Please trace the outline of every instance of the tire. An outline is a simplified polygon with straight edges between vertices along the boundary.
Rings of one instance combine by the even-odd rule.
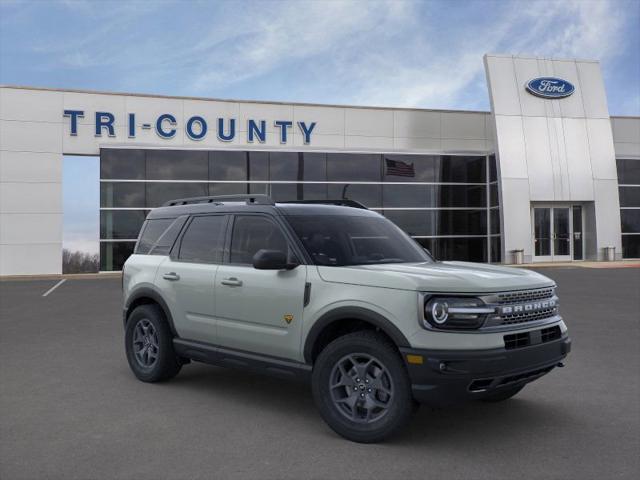
[[[481,401],[491,403],[499,402],[507,400],[511,398],[520,392],[524,387],[524,385],[520,385],[518,386],[501,389],[494,393],[492,393],[487,396],[482,398]]]
[[[394,344],[383,335],[369,331],[360,331],[340,337],[329,344],[320,354],[315,362],[312,374],[312,390],[315,403],[323,419],[338,434],[354,442],[367,443],[379,442],[387,438],[404,426],[411,416],[414,408],[410,382],[406,369]]]
[[[173,338],[164,314],[159,306],[146,304],[136,307],[130,315],[127,322],[125,333],[125,347],[126,355],[130,368],[138,379],[144,382],[157,382],[167,380],[177,375],[181,368],[182,364],[173,349]]]

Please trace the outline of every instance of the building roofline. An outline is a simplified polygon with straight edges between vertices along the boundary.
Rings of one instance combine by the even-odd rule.
[[[312,107],[346,108],[363,109],[414,111],[456,113],[471,113],[490,114],[490,111],[470,110],[436,109],[409,107],[398,107],[351,105],[343,104],[325,104],[317,103],[276,101],[227,99],[208,97],[182,96],[176,96],[157,94],[134,93],[128,92],[111,92],[94,90],[58,88],[0,84],[0,88],[56,92],[124,96],[167,99],[209,101],[250,104],[278,105],[307,106]]]

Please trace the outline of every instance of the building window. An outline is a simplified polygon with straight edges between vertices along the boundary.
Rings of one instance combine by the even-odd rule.
[[[494,156],[297,152],[141,150],[135,149],[102,149],[101,154],[101,254],[108,255],[101,263],[101,269],[119,270],[134,246],[126,242],[135,239],[148,211],[173,199],[208,195],[267,194],[277,201],[342,199],[346,198],[357,201],[386,216],[410,234],[441,260],[500,261],[501,239],[497,169]]]
[[[622,258],[640,258],[640,159],[616,159],[618,176],[622,241]]]

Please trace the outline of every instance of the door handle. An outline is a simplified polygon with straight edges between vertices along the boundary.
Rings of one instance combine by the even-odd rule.
[[[163,278],[170,281],[176,281],[180,279],[180,277],[177,273],[173,272],[171,272],[163,274]]]
[[[221,283],[222,285],[231,286],[235,287],[242,286],[243,282],[235,277],[230,277],[222,280]]]

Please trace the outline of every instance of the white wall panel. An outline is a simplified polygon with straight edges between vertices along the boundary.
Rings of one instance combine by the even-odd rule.
[[[57,243],[62,241],[62,213],[56,213],[50,214],[38,213],[28,214],[22,213],[8,214],[0,213],[0,225],[2,225],[2,229],[0,229],[0,243],[3,249],[6,244]]]
[[[62,183],[18,183],[2,182],[0,185],[0,213],[62,213]]]
[[[610,160],[615,157],[615,153],[610,124],[607,119],[587,119],[586,123],[588,135],[589,149],[589,153],[591,160],[592,171],[594,179],[617,179],[617,172],[616,163]]]
[[[604,83],[599,63],[578,61],[577,67],[580,78],[580,86],[584,94],[583,99],[585,111],[585,115],[590,118],[600,118],[609,119],[609,114]]]
[[[542,76],[537,62],[533,62],[528,58],[517,58],[516,56],[513,60],[518,90],[519,101],[522,115],[527,116],[546,116],[546,105],[544,100],[538,97],[528,94],[525,87],[529,80]]]
[[[394,140],[394,148],[397,150],[417,150],[427,152],[442,152],[442,146],[440,138],[412,138],[396,137]]]
[[[441,146],[443,153],[462,153],[487,152],[487,141],[483,139],[441,139]]]
[[[498,145],[501,176],[504,178],[528,178],[528,173],[526,161],[526,152],[522,119],[521,117],[511,116],[496,115],[496,128],[499,133],[497,140]]]
[[[611,117],[611,125],[613,134],[613,138],[616,143],[634,143],[640,145],[640,117],[623,118]]]
[[[501,207],[505,228],[507,234],[503,236],[503,243],[504,247],[503,258],[509,262],[513,261],[511,251],[518,249],[524,249],[524,255],[530,261],[532,253],[530,202],[529,197],[529,188],[527,179],[506,179],[501,184],[503,201]]]
[[[393,138],[394,132],[393,121],[394,123],[394,114],[393,110],[383,110],[352,108],[345,109],[345,134],[359,136],[384,137]]]
[[[437,139],[441,138],[441,112],[426,111],[426,112],[406,110],[396,110],[394,113],[394,134],[396,137],[411,138],[428,138]]]
[[[293,138],[294,140],[293,145],[296,147],[304,147],[312,150],[321,149],[343,149],[345,146],[345,139],[344,135],[326,135],[324,134],[312,135],[312,145],[304,145],[302,134],[296,133]]]
[[[293,106],[293,113],[294,129],[298,132],[300,131],[297,126],[297,122],[304,121],[308,126],[312,122],[317,122],[311,135],[312,143],[315,144],[316,135],[326,135],[341,136],[344,134],[345,116],[345,111],[343,108],[331,107],[325,107],[305,106]]]
[[[62,175],[62,155],[53,153],[14,152],[8,151],[0,151],[0,182],[57,182],[61,181]]]
[[[621,226],[618,187],[617,180],[596,180],[594,183],[596,221],[598,258],[602,260],[603,248],[609,246],[615,246],[618,257],[621,253]]]
[[[43,244],[21,244],[3,245],[0,249],[0,276],[5,275],[25,275],[48,274],[57,274],[61,273],[62,267],[62,242],[57,243]]]
[[[55,123],[60,122],[62,118],[63,102],[63,96],[62,92],[40,90],[0,88],[0,119],[7,120],[34,122],[42,122]]]
[[[594,198],[593,187],[593,173],[592,173],[586,124],[585,119],[577,118],[564,118],[563,121],[566,150],[566,156],[569,184],[570,200],[575,201],[592,201]]]
[[[28,122],[0,120],[0,150],[11,151],[43,152],[56,153],[62,153],[62,124],[58,123]]]
[[[547,125],[547,121],[545,117],[523,117],[524,130],[528,132],[526,139],[526,161],[531,199],[539,201],[554,198],[554,182],[555,182],[553,165],[550,155],[550,143]]]
[[[512,56],[501,56],[487,55],[485,58],[485,67],[488,73],[488,80],[493,113],[497,115],[521,115],[521,110],[518,94],[519,89],[515,75],[513,60]]]
[[[394,139],[390,137],[359,136],[355,135],[347,135],[345,138],[345,148],[350,149],[375,150],[393,150],[394,146]]]
[[[442,133],[441,134],[443,139],[486,139],[485,122],[485,114],[481,113],[467,113],[461,114],[457,113],[443,112],[441,116]]]
[[[151,97],[144,97],[131,95],[125,97],[126,113],[136,113],[136,122],[145,123],[150,123],[153,129],[158,117],[163,114],[170,114],[174,115],[177,121],[179,131],[183,131],[184,127],[183,112],[183,99],[178,99]]]
[[[574,93],[570,96],[556,101],[556,104],[560,107],[561,117],[581,118],[585,117],[585,112],[583,104],[583,88],[581,88],[577,67],[575,61],[554,61],[552,66],[554,72],[554,76],[567,80],[574,85],[575,89]]]

